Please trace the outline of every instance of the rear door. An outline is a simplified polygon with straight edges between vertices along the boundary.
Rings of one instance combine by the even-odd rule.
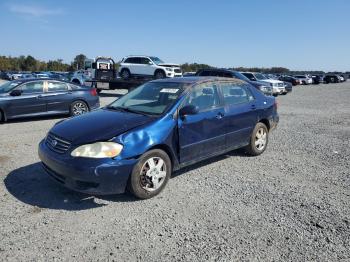
[[[179,144],[180,152],[180,162],[183,163],[194,161],[212,154],[225,148],[225,124],[223,120],[224,108],[220,98],[219,90],[215,83],[211,82],[198,85],[192,89],[190,95],[189,93],[183,105],[184,106],[189,104],[197,106],[200,112],[194,115],[189,115],[178,119]]]
[[[44,85],[43,81],[34,81],[28,82],[23,84],[16,88],[16,90],[21,90],[21,95],[12,97],[7,113],[8,117],[21,116],[34,115],[46,112],[46,103],[43,97]]]
[[[50,112],[69,112],[69,108],[71,103],[72,93],[72,92],[67,84],[63,82],[50,80],[51,81],[45,81],[45,92],[43,95],[45,99],[47,106],[47,111]]]
[[[226,137],[226,144],[228,148],[233,147],[238,147],[247,143],[249,140],[254,127],[257,121],[258,117],[256,101],[252,93],[249,88],[245,83],[240,85],[234,82],[222,82],[220,86],[224,98],[225,110],[225,114],[223,118],[225,123]]]

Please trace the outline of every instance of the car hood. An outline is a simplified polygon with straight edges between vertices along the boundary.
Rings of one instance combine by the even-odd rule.
[[[262,86],[269,87],[270,87],[269,83],[268,85],[267,82],[261,81],[251,81],[250,79],[249,83],[256,87]]]
[[[112,139],[112,138],[139,126],[152,122],[155,118],[154,117],[131,113],[106,109],[101,109],[76,117],[70,118],[61,122],[60,122],[53,127],[50,132],[59,137],[70,142],[75,145],[79,145],[99,141],[106,141]]]
[[[158,66],[167,67],[180,67],[180,65],[179,64],[169,63],[162,63],[158,64]]]

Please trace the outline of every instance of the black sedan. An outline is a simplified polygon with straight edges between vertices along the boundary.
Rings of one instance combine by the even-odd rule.
[[[78,86],[68,82],[60,81],[53,79],[25,79],[7,82],[0,86],[0,121],[4,121],[15,118],[40,116],[45,115],[68,114],[72,116],[80,115],[94,109],[99,108],[100,104],[96,89],[82,86]]]

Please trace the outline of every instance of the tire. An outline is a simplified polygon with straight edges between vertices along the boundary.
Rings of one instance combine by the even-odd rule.
[[[131,75],[129,70],[127,69],[122,69],[120,74],[122,79],[126,80],[129,79]]]
[[[248,154],[253,156],[257,156],[261,154],[265,151],[268,144],[268,136],[269,134],[268,129],[264,123],[258,122],[260,123],[257,123],[253,131],[251,136],[249,145],[245,147],[245,149]],[[257,146],[257,144],[259,137],[259,133],[261,137],[261,139]],[[263,139],[264,133],[265,135],[265,139]]]
[[[136,197],[140,199],[148,199],[153,197],[159,194],[163,190],[167,183],[171,175],[172,170],[172,166],[171,161],[167,153],[162,150],[158,149],[154,149],[147,152],[143,154],[140,158],[139,162],[135,165],[128,181],[128,190]],[[153,183],[157,180],[157,185]],[[164,162],[160,162],[161,159]],[[159,166],[157,169],[157,164]],[[152,165],[154,167],[152,170]]]
[[[84,114],[90,111],[88,105],[83,101],[80,100],[73,102],[70,107],[70,115],[72,116],[76,116]]]
[[[102,91],[102,89],[96,88],[96,91],[99,95]]]
[[[154,78],[157,79],[162,79],[166,77],[166,75],[164,71],[160,70],[156,70],[155,75],[154,73]]]

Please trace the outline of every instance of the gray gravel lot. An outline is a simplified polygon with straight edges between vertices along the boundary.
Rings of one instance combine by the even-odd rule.
[[[339,84],[295,87],[293,93],[278,98],[280,118],[279,128],[272,133],[267,151],[259,157],[248,157],[238,151],[195,165],[175,174],[161,195],[151,200],[137,201],[128,194],[104,197],[94,197],[73,192],[58,185],[45,175],[38,162],[37,146],[51,126],[61,118],[34,119],[10,122],[0,126],[0,260],[7,261],[91,261],[95,260],[136,261],[169,261],[298,260],[334,261],[344,259],[350,261],[350,82]],[[102,93],[101,101],[104,105],[118,97],[115,92]]]

